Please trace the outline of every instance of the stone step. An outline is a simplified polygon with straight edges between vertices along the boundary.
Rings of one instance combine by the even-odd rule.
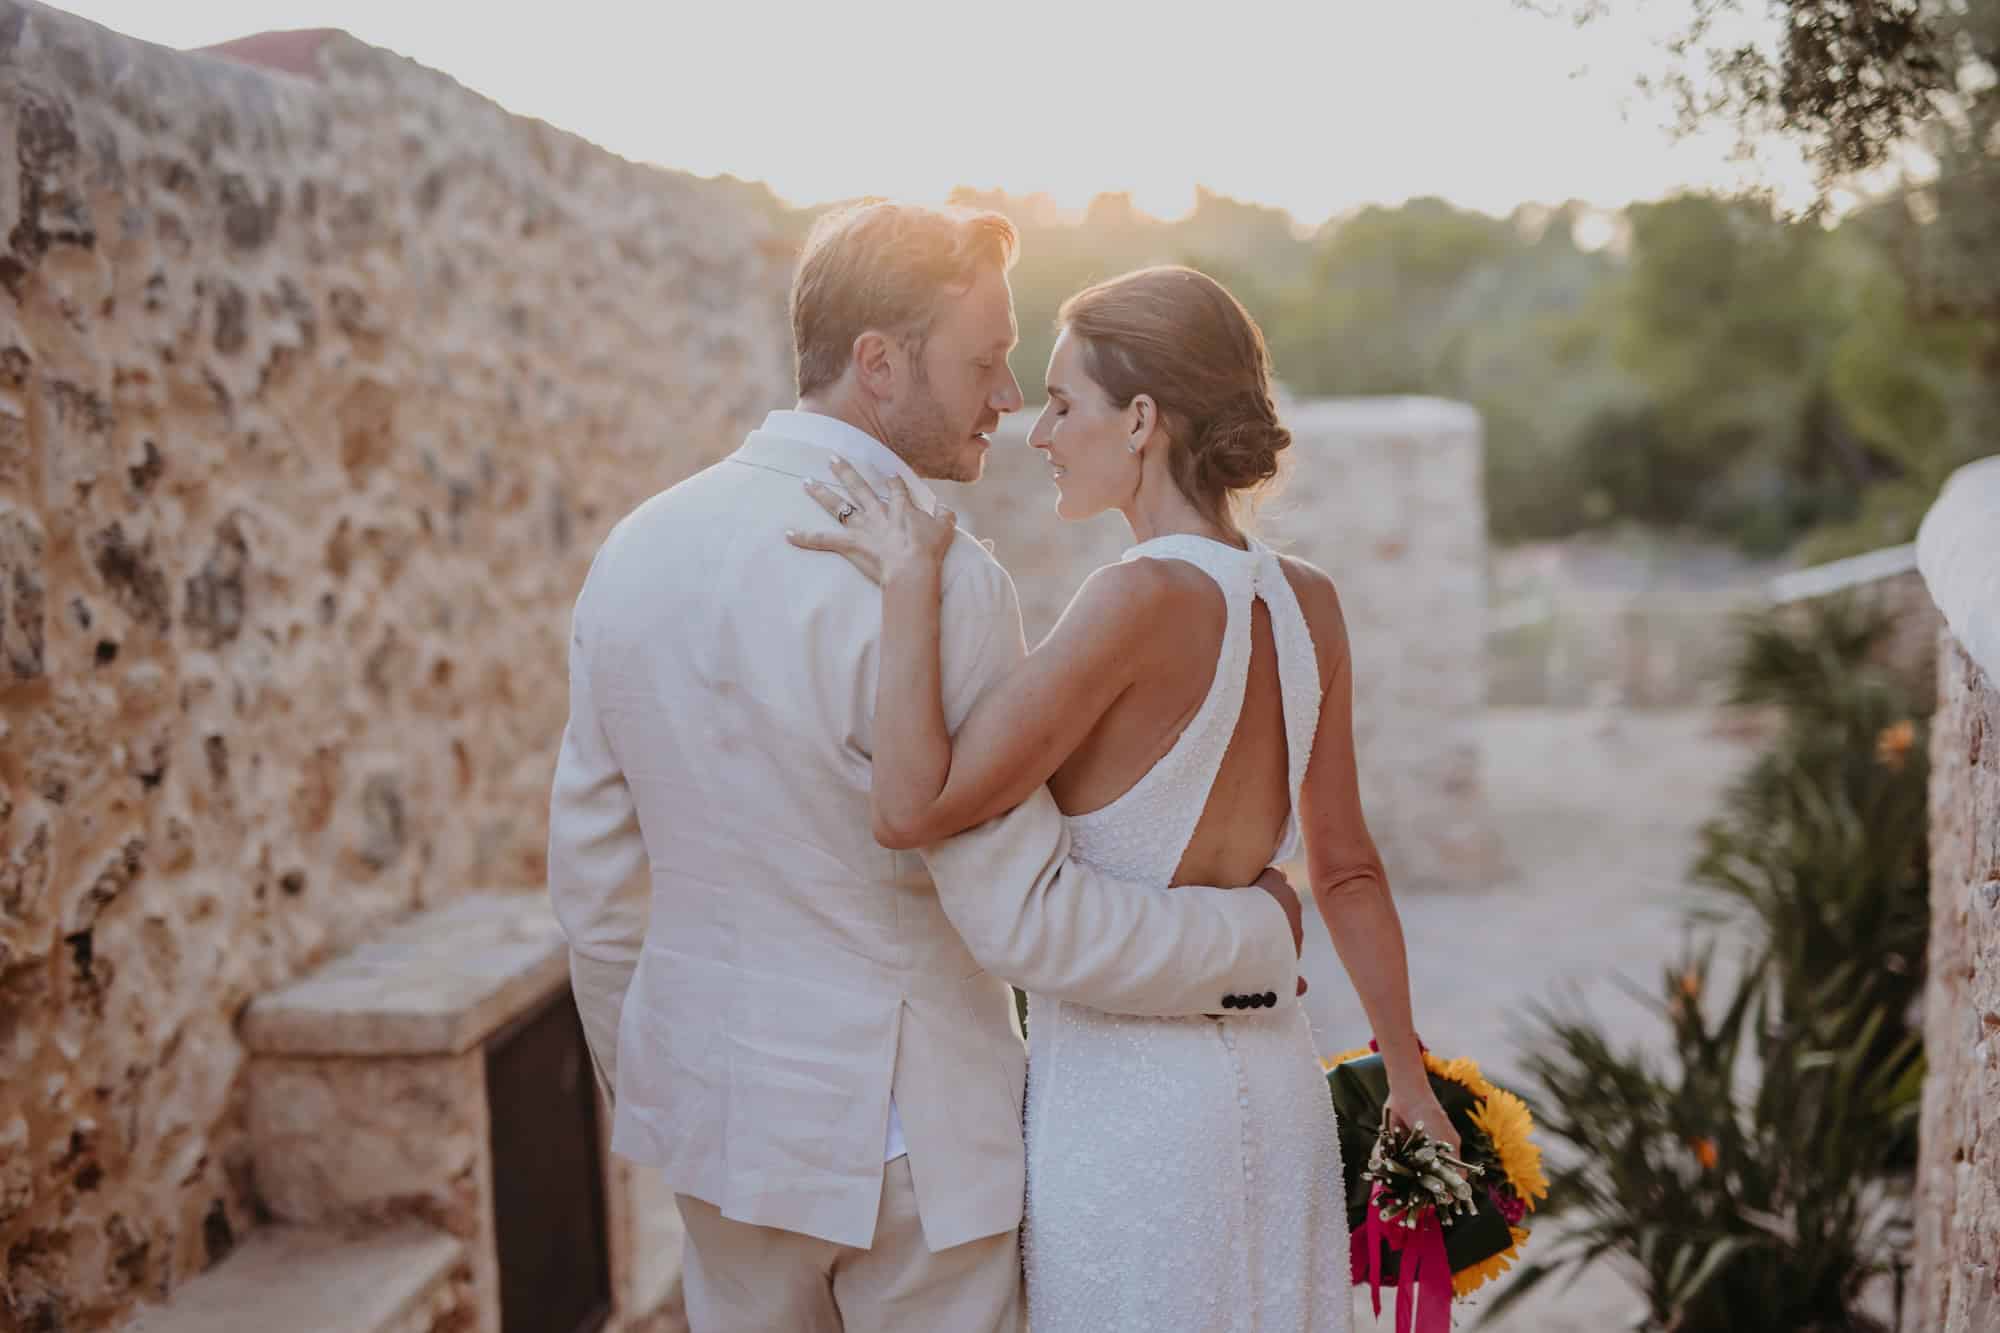
[[[463,1247],[457,1239],[428,1227],[405,1224],[364,1231],[279,1225],[258,1228],[220,1264],[181,1285],[164,1306],[140,1310],[124,1327],[124,1333],[426,1333],[441,1325],[462,1299],[452,1280],[464,1267]]]
[[[304,977],[251,1001],[242,1024],[242,1038],[253,1054],[269,1056],[405,1056],[454,1054],[469,1051],[500,1027],[569,985],[567,944],[543,893],[481,892],[409,916]]]

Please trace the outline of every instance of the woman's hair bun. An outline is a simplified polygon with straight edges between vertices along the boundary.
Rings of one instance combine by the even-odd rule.
[[[1209,420],[1192,450],[1202,480],[1215,489],[1233,491],[1253,488],[1271,480],[1278,471],[1279,456],[1291,443],[1291,432],[1279,422],[1268,397],[1259,393],[1254,400],[1230,406]]]

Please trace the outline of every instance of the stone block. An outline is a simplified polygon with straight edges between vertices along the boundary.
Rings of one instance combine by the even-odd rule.
[[[505,1021],[567,984],[567,947],[542,895],[477,893],[395,925],[304,979],[255,999],[246,1013],[242,1036],[252,1052],[293,1056],[453,1054],[470,1050]]]
[[[277,1219],[293,1222],[318,1223],[403,1214],[460,1222],[451,1229],[460,1234],[475,1230],[462,1219],[467,1188],[475,1186],[486,1151],[484,1079],[477,1051],[446,1057],[261,1057],[250,1062],[249,1123],[258,1192]]]
[[[451,1237],[421,1225],[352,1233],[338,1228],[273,1227],[260,1231],[221,1264],[181,1288],[167,1305],[143,1308],[122,1326],[124,1333],[219,1333],[223,1330],[284,1330],[288,1333],[453,1333],[466,1311],[463,1246]]]

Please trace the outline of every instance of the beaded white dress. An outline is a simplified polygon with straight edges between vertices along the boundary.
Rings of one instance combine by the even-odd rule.
[[[1224,1016],[1162,1019],[1114,1015],[1042,996],[1030,996],[1027,1109],[1027,1191],[1023,1241],[1031,1333],[1346,1333],[1350,1325],[1348,1244],[1336,1124],[1305,1013],[1292,995],[1273,1007]],[[1268,608],[1280,675],[1293,810],[1272,863],[1295,855],[1299,840],[1296,811],[1321,704],[1317,658],[1307,623],[1276,556],[1259,544],[1246,551],[1203,538],[1178,534],[1142,543],[1124,557],[1185,560],[1213,578],[1225,595],[1228,620],[1209,695],[1174,746],[1133,788],[1104,808],[1068,819],[1074,858],[1129,880],[1162,883],[1171,879],[1196,829],[1240,716],[1252,652],[1253,599]]]

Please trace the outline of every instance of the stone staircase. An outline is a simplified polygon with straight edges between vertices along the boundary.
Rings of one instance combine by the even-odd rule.
[[[241,1027],[249,1065],[249,1119],[257,1193],[274,1218],[215,1268],[179,1286],[166,1306],[140,1310],[126,1326],[130,1333],[661,1333],[685,1326],[678,1313],[681,1231],[673,1200],[655,1175],[614,1159],[601,1149],[609,1132],[569,993],[566,946],[541,894],[481,893],[414,915],[304,978],[251,1002]]]
[[[456,1238],[424,1226],[382,1228],[351,1234],[339,1229],[271,1225],[254,1234],[222,1264],[179,1289],[169,1307],[143,1312],[125,1326],[129,1333],[209,1333],[311,1330],[315,1333],[427,1333],[462,1326],[460,1312],[468,1309],[462,1282],[453,1278],[465,1271],[465,1248]]]

